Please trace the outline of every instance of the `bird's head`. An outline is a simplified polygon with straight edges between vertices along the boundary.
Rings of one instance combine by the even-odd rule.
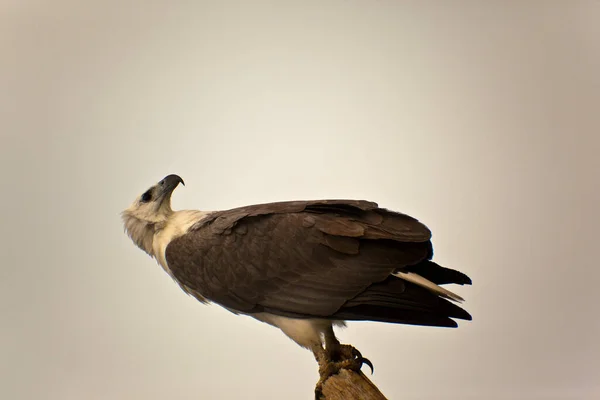
[[[184,184],[183,179],[177,175],[172,174],[167,176],[156,184],[148,189],[139,196],[127,209],[122,212],[122,218],[126,232],[136,245],[152,256],[152,242],[154,233],[165,225],[169,218],[173,213],[171,206],[171,197],[172,193],[179,183]]]

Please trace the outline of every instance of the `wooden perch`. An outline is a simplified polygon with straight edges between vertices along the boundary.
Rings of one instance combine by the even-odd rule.
[[[341,369],[338,373],[331,376],[322,384],[322,392],[320,400],[387,400],[386,398],[372,382],[361,372],[357,372],[347,369]]]

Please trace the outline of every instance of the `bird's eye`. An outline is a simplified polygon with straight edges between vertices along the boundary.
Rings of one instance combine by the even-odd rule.
[[[145,203],[150,201],[152,198],[151,190],[147,190],[141,197],[141,201]]]

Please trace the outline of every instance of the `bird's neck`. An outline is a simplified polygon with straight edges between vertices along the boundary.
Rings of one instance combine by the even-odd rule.
[[[152,250],[151,254],[166,271],[170,273],[166,262],[165,253],[167,247],[170,242],[186,233],[192,226],[203,219],[209,213],[207,212],[195,210],[183,210],[172,212],[166,222],[160,228],[156,230],[153,236],[152,246]]]

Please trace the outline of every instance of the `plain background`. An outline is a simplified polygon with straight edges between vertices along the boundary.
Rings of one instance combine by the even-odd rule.
[[[294,344],[276,329],[214,306],[203,306],[184,294],[154,261],[134,246],[124,234],[119,215],[141,192],[169,173],[179,173],[187,182],[174,193],[173,207],[210,210],[278,200],[326,198],[362,198],[416,216],[433,230],[437,262],[469,273],[475,286],[458,288],[475,320],[454,330],[354,322],[338,336],[353,344],[375,363],[374,381],[390,399],[597,399],[600,395],[600,328],[597,291],[600,275],[596,259],[600,195],[600,1],[253,1],[237,2],[25,1],[4,1],[0,7],[0,121],[1,143],[0,397],[4,399],[310,399],[318,373],[312,355]]]

